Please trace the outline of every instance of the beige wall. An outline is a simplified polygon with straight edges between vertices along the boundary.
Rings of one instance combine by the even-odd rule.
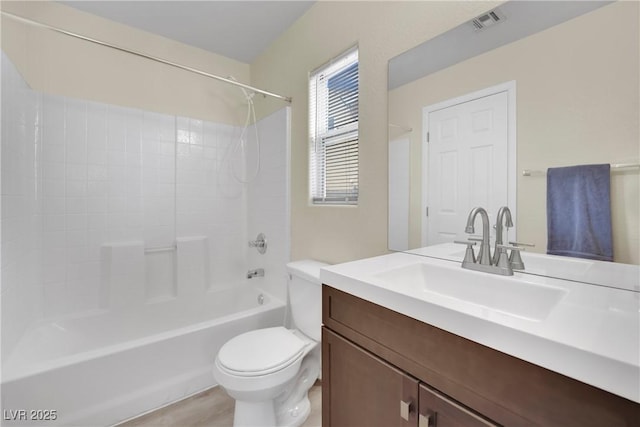
[[[91,100],[163,113],[235,124],[243,123],[247,108],[240,91],[236,87],[166,65],[43,29],[20,23],[2,16],[2,47],[33,89],[48,93]],[[231,75],[245,83],[249,83],[250,65],[88,14],[55,2],[45,1],[1,1],[2,10],[76,33],[225,77]]]
[[[412,174],[411,243],[413,247],[420,246],[420,175],[422,107],[511,80],[517,81],[517,172],[524,169],[543,170],[549,167],[594,163],[636,163],[640,160],[639,107],[639,2],[618,2],[604,7],[555,27],[453,66],[392,91],[389,95],[390,121],[412,127]],[[640,264],[640,178],[637,170],[612,173],[612,207],[615,259],[620,262]],[[544,177],[523,177],[518,173],[517,221],[518,241],[536,243],[535,251],[546,252],[546,181]]]
[[[292,202],[292,259],[313,258],[329,262],[340,262],[387,253],[387,63],[390,58],[495,6],[497,2],[331,2],[319,1],[251,65],[252,84],[292,96],[292,175],[291,180]],[[357,207],[310,206],[308,200],[308,73],[356,43],[359,47],[360,97],[359,116],[360,130],[360,201]],[[265,100],[259,104],[262,114],[279,107],[277,102]]]

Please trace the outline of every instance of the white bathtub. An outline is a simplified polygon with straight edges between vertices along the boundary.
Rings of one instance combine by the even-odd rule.
[[[2,425],[42,425],[109,426],[215,385],[212,373],[212,363],[219,348],[231,337],[248,330],[279,325],[284,323],[285,303],[249,285],[240,285],[230,289],[207,293],[205,297],[183,302],[176,300],[147,304],[137,310],[114,312],[101,311],[38,325],[27,332],[3,366],[2,377]]]

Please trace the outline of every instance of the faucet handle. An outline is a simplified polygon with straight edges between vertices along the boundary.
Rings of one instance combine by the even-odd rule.
[[[257,250],[260,254],[264,254],[266,252],[267,248],[267,240],[264,234],[260,232],[257,236],[256,240],[248,242],[248,246],[257,248]]]
[[[522,246],[530,247],[534,247],[536,245],[526,243],[508,242],[514,246],[509,257],[509,260],[511,264],[513,269],[518,270],[524,270],[525,268],[524,263],[520,254],[520,252],[526,250]]]
[[[507,250],[512,250],[519,251],[524,250],[524,249],[514,245],[513,246],[501,244],[496,245],[496,246],[501,252],[505,252],[505,254]]]
[[[463,244],[471,246],[474,246],[476,241],[481,241],[481,239],[476,239],[470,238],[467,240],[454,240],[453,244],[454,243],[459,244]]]
[[[518,248],[510,246],[499,244],[498,243],[497,248],[499,251],[498,259],[496,264],[498,267],[507,268],[511,268],[511,264],[508,257],[507,250],[511,249],[513,253],[513,250],[517,251],[519,249]]]
[[[519,248],[521,250],[526,250],[522,248],[524,247],[535,247],[535,244],[525,243],[521,242],[509,241],[509,244]]]
[[[463,266],[467,263],[475,263],[476,261],[475,254],[472,247],[476,244],[473,240],[475,240],[470,238],[469,240],[465,241],[454,241],[454,243],[459,244],[463,244],[467,245],[463,262]]]

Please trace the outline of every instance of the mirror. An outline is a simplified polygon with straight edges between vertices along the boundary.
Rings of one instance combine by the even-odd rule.
[[[433,177],[427,185],[429,170],[426,151],[425,111],[461,97],[512,82],[515,88],[515,117],[509,128],[516,136],[510,177],[514,189],[513,202],[505,198],[497,201],[512,208],[518,241],[534,244],[533,252],[546,253],[546,169],[552,167],[600,163],[637,165],[639,161],[639,75],[638,4],[634,2],[567,1],[563,2],[511,1],[499,5],[496,12],[497,22],[481,30],[475,30],[472,23],[465,23],[394,58],[389,63],[389,250],[411,250],[435,244],[424,237],[423,229],[429,229],[429,219],[425,214],[430,188],[450,185]],[[611,169],[611,208],[615,262],[640,265],[640,173],[637,167]],[[495,224],[495,211],[490,218],[491,225]],[[494,194],[494,187],[488,187],[488,194]]]

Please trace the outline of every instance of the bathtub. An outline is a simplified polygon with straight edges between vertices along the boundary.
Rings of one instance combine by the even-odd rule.
[[[187,301],[171,300],[144,305],[136,310],[98,311],[39,324],[28,331],[7,360],[3,361],[2,382],[2,425],[40,425],[109,426],[201,391],[215,385],[212,370],[214,358],[220,347],[234,335],[253,329],[284,324],[285,303],[246,283],[228,289],[205,293],[205,297]]]

